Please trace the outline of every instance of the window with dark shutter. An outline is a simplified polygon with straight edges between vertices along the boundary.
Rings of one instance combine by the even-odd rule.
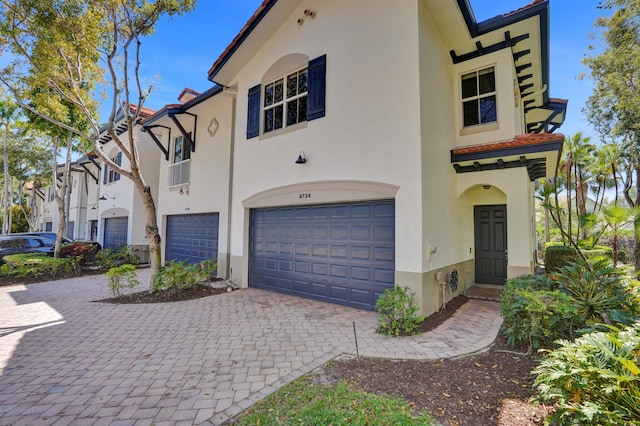
[[[248,106],[247,129],[247,139],[253,138],[259,136],[260,120],[260,107],[261,85],[257,85],[249,89],[248,96]]]
[[[309,87],[308,91],[307,110],[307,120],[309,121],[326,116],[325,115],[326,76],[326,54],[310,61],[308,65],[308,83]]]

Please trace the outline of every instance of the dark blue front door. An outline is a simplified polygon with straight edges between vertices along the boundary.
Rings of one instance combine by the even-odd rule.
[[[506,205],[488,205],[486,206],[475,206],[474,210],[475,222],[475,283],[504,285],[506,279],[507,269],[507,228]]]
[[[394,286],[395,257],[395,206],[393,201],[367,202],[255,209],[251,211],[250,228],[249,286],[370,310],[374,310],[377,298],[386,289]]]
[[[167,217],[166,240],[166,260],[185,261],[189,263],[197,263],[204,260],[213,259],[217,259],[218,249],[219,213],[207,213],[203,214],[174,215]]]

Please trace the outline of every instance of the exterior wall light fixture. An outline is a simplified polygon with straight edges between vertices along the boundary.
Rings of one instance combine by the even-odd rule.
[[[296,161],[295,160],[295,164],[305,164],[307,161],[305,157],[305,155],[303,151],[300,151],[300,153]]]
[[[107,194],[103,194],[98,200],[105,201],[109,199],[114,200],[117,198],[114,196],[110,196]]]
[[[484,190],[488,190],[491,189],[492,186],[490,185],[484,185],[482,186]]]

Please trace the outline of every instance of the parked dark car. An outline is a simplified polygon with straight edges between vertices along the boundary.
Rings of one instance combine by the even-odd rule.
[[[31,253],[38,252],[45,253],[52,256],[55,242],[47,238],[41,236],[29,235],[14,234],[8,235],[0,236],[0,264],[4,256],[8,255],[24,253]]]
[[[43,231],[36,231],[30,232],[20,233],[19,235],[32,236],[38,236],[43,237],[50,240],[55,244],[56,238],[56,233]],[[93,241],[75,241],[70,239],[64,236],[62,242],[64,244],[76,242],[80,242],[89,244],[97,246],[97,250],[101,250],[102,248],[99,242]],[[14,234],[15,236],[19,234]]]

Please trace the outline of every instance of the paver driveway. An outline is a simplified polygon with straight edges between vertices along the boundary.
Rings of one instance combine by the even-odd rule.
[[[450,322],[441,334],[431,333],[412,339],[391,339],[375,334],[376,313],[369,312],[253,289],[184,302],[142,305],[116,305],[91,302],[109,296],[103,275],[87,277],[25,286],[0,287],[0,425],[71,424],[219,424],[234,416],[273,391],[343,352],[354,352],[353,324],[355,320],[361,354],[393,357],[436,358],[481,348],[492,342],[500,323],[494,303],[474,304],[471,318]],[[148,271],[142,270],[140,279],[145,283]]]

